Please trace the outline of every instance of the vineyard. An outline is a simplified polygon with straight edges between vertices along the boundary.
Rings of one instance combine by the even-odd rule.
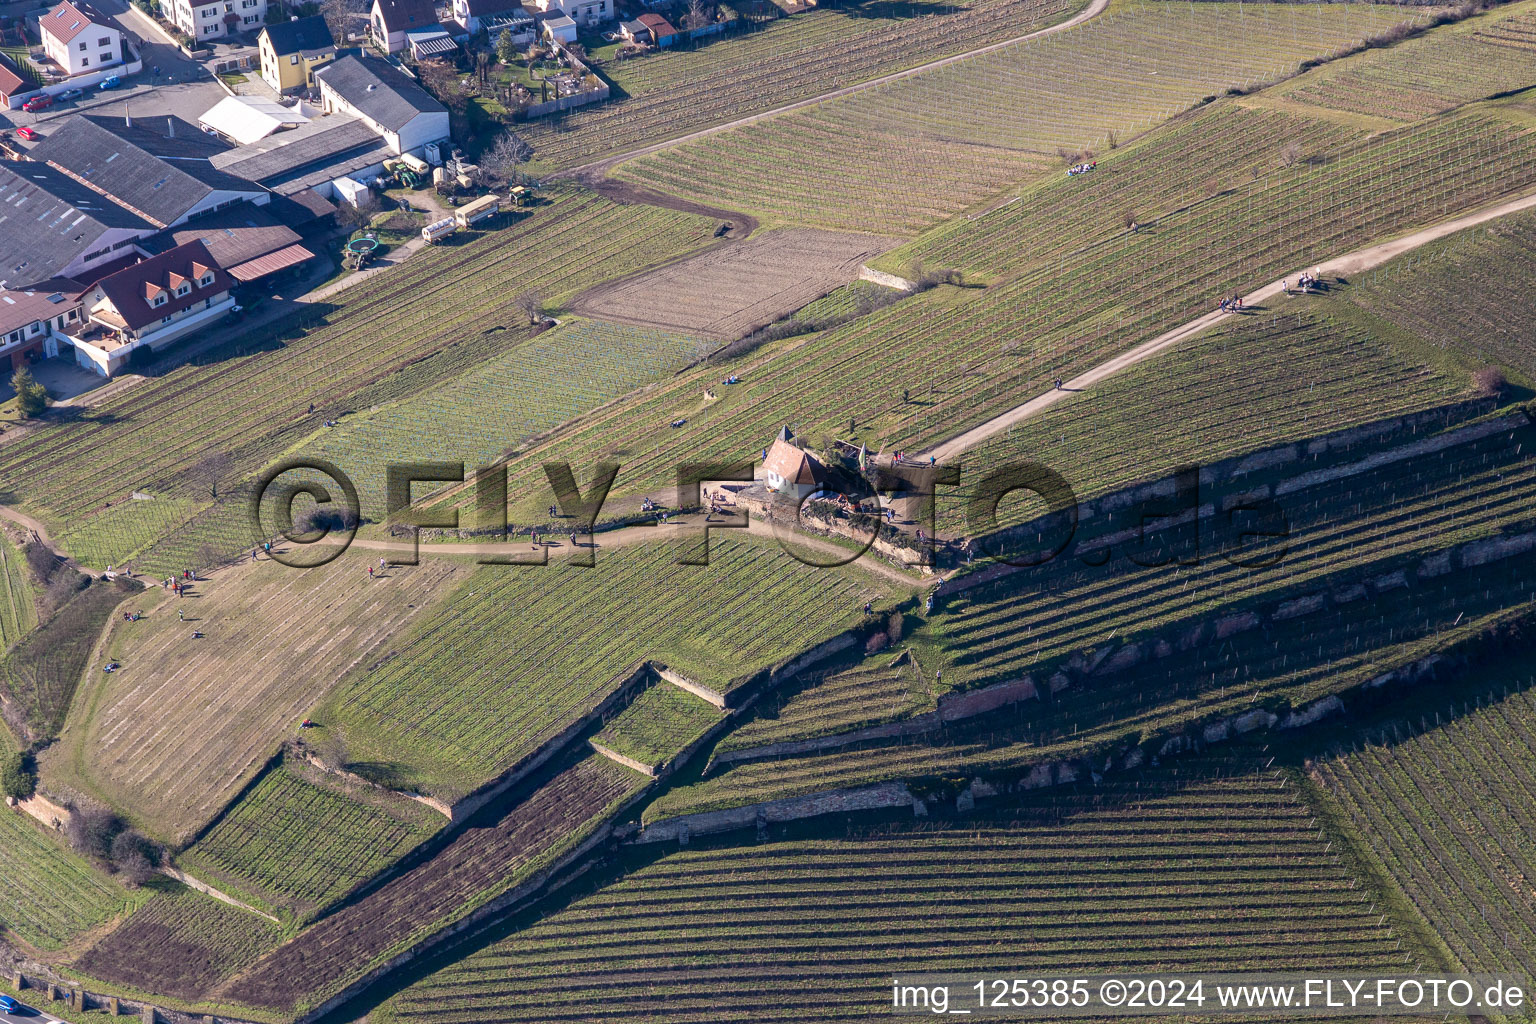
[[[867,724],[889,721],[934,709],[929,684],[909,658],[893,666],[893,654],[881,653],[852,668],[821,674],[804,681],[803,688],[794,694],[767,694],[759,704],[754,718],[727,734],[715,748],[717,754],[772,744],[795,741],[851,730]]]
[[[649,780],[595,753],[560,768],[542,785],[523,787],[500,806],[486,810],[442,850],[354,902],[325,917],[259,961],[220,990],[219,996],[239,1003],[285,1010],[313,1004],[375,965],[477,909],[585,839],[610,814]]]
[[[141,894],[128,892],[92,869],[83,859],[66,850],[61,838],[45,835],[40,825],[19,810],[0,808],[0,922],[5,931],[38,950],[55,950],[79,935],[112,919],[141,902]]]
[[[968,451],[963,459],[961,488],[942,488],[937,499],[939,529],[969,534],[964,485],[987,467],[1020,462],[1040,462],[1065,478],[1079,499],[1089,499],[1135,482],[1162,477],[1184,465],[1205,464],[1245,452],[1450,403],[1469,394],[1468,371],[1437,347],[1419,342],[1359,312],[1347,300],[1321,299],[1294,310],[1288,307],[1228,323],[1095,386],[1089,394],[1055,406]],[[1042,511],[1035,503],[1021,499],[1004,504],[996,514],[999,528],[1012,525]]]
[[[443,819],[422,805],[399,799],[390,800],[366,791],[343,793],[323,779],[311,780],[285,767],[271,771],[218,820],[216,825],[177,858],[186,869],[255,896],[262,904],[303,918],[311,917],[404,855],[443,825]]]
[[[647,1020],[659,1024],[722,1021],[868,1021],[889,1013],[891,979],[929,972],[1130,972],[1198,968],[1206,971],[1305,968],[1370,971],[1403,964],[1395,939],[1310,821],[1311,813],[1284,781],[1210,761],[1205,775],[1150,773],[1138,785],[1053,796],[1011,811],[1024,820],[974,822],[961,829],[901,827],[839,839],[782,841],[754,847],[676,851],[410,986],[374,1013],[385,1024]]]
[[[210,989],[239,967],[274,947],[281,937],[278,927],[267,920],[169,880],[157,880],[147,887],[153,894],[143,906],[85,952],[72,965],[75,970],[100,981],[192,1001],[205,997]]]
[[[115,622],[109,653],[122,667],[112,674],[92,672],[74,710],[78,724],[48,756],[57,770],[75,776],[75,784],[128,811],[161,838],[182,842],[196,832],[249,781],[314,704],[350,666],[419,616],[456,583],[462,567],[442,562],[393,569],[380,581],[366,576],[366,555],[347,555],[321,569],[299,570],[267,560],[239,563],[194,586],[189,597],[178,599],[157,587],[139,607],[147,613],[139,622]]]
[[[982,0],[962,7],[936,0],[890,3],[859,4],[856,13],[819,9],[776,21],[759,30],[692,49],[677,47],[633,62],[610,62],[601,70],[627,97],[575,112],[563,119],[534,121],[518,131],[536,150],[531,169],[539,172],[572,167],[881,76],[992,41],[1016,37],[1063,20],[1076,5],[1062,0]],[[915,18],[902,16],[921,9],[927,13]]]
[[[677,564],[678,551],[667,540],[603,551],[599,533],[595,568],[585,568],[554,559],[548,566],[487,566],[476,570],[442,606],[392,643],[388,658],[356,670],[314,714],[341,735],[354,759],[394,765],[400,782],[450,800],[510,768],[588,712],[642,661],[656,657],[689,679],[723,691],[758,669],[787,658],[860,621],[863,602],[886,600],[892,589],[858,569],[822,570],[801,564],[770,544],[737,540],[716,532],[707,566]]]
[[[658,683],[649,687],[594,737],[594,741],[607,749],[651,767],[661,766],[681,753],[721,719],[724,712],[697,696],[668,683]]]
[[[994,196],[999,188],[1068,163],[1057,154],[1109,149],[1111,136],[1130,137],[1211,96],[1232,88],[1246,90],[1294,71],[1301,61],[1336,51],[1405,19],[1403,10],[1351,4],[1318,6],[1309,11],[1266,3],[1242,5],[1153,3],[1131,6],[1058,34],[1022,43],[809,108],[697,140],[621,165],[617,173],[628,180],[778,221],[840,229],[914,234]],[[806,153],[837,153],[836,161],[806,160]],[[1092,191],[1099,185],[1092,175],[1076,185]]]
[[[558,459],[579,463],[595,451],[623,451],[627,459],[615,496],[662,491],[680,462],[750,458],[787,421],[800,437],[843,437],[877,450],[918,449],[1048,390],[1053,377],[1069,378],[1138,342],[1209,311],[1217,296],[1276,279],[1302,266],[1536,183],[1536,135],[1496,108],[1475,108],[1363,141],[1327,126],[1296,132],[1298,119],[1224,103],[1105,158],[1076,202],[1057,202],[1079,179],[1041,186],[975,221],[971,238],[947,229],[881,264],[897,270],[913,258],[941,268],[963,249],[966,273],[980,265],[996,280],[988,288],[940,286],[837,328],[754,353],[730,364],[684,375],[569,426],[510,463],[511,494],[543,492],[541,463]],[[1119,219],[1117,197],[1140,183],[1157,195],[1160,214],[1133,233]],[[1239,163],[1220,178],[1205,159],[1225,151],[1251,153],[1255,177]],[[1297,137],[1317,146],[1318,159],[1285,165],[1276,155]],[[719,381],[723,371],[737,373],[742,382],[702,409],[696,395]],[[536,514],[535,502],[524,501],[517,515]],[[690,414],[682,427],[669,426],[685,408]],[[1246,135],[1259,139],[1239,145],[1222,141]],[[608,503],[613,515],[629,509],[618,500]]]
[[[1463,705],[1434,712],[1434,719],[1395,724],[1342,755],[1313,762],[1309,773],[1340,810],[1363,846],[1374,854],[1466,971],[1530,974],[1536,967],[1536,922],[1526,881],[1536,874],[1531,845],[1536,737],[1536,704],[1528,691],[1511,696],[1479,698],[1477,710]]]
[[[1106,564],[1069,556],[942,601],[925,626],[945,653],[944,688],[965,689],[1028,677],[1053,692],[1048,700],[1026,701],[926,742],[734,767],[699,784],[665,793],[646,813],[653,818],[884,778],[953,772],[1008,771],[1055,757],[1072,756],[1134,731],[1154,737],[1198,720],[1238,714],[1259,702],[1294,707],[1406,665],[1490,624],[1519,614],[1531,599],[1529,553],[1441,574],[1420,567],[1453,544],[1530,528],[1529,496],[1536,487],[1536,465],[1522,448],[1533,441],[1529,427],[1289,493],[1280,503],[1289,534],[1274,568],[1245,568],[1220,554],[1220,541],[1206,533],[1197,564],[1191,546],[1116,544]],[[1297,612],[1322,598],[1333,601],[1340,613]]]
[[[0,534],[0,582],[5,590],[0,596],[0,649],[8,649],[17,642],[37,624],[37,614],[29,571],[21,551]]]
[[[312,437],[326,419],[409,396],[469,369],[454,353],[466,348],[476,366],[490,344],[501,353],[527,338],[527,317],[514,302],[522,289],[540,288],[553,303],[601,280],[648,266],[702,245],[710,239],[714,221],[658,208],[622,206],[580,190],[546,189],[547,200],[517,224],[462,245],[424,250],[399,268],[347,290],[345,305],[302,314],[298,324],[232,340],[215,353],[110,398],[76,419],[50,426],[0,448],[0,481],[14,493],[17,505],[60,527],[60,546],[102,563],[120,563],[172,529],[177,535],[138,564],[151,574],[205,564],[249,546],[252,537],[236,485],[267,459]],[[128,501],[131,490],[153,495],[152,501]],[[212,490],[224,496],[209,505]]]
[[[793,312],[857,277],[862,262],[894,244],[897,239],[800,229],[764,233],[725,248],[717,248],[626,279],[601,285],[577,299],[572,308],[594,317],[640,323],[729,341]]]
[[[1503,7],[1434,35],[1408,41],[1384,51],[1349,58],[1276,91],[1277,96],[1330,108],[1407,122],[1435,115],[1467,102],[1536,85],[1536,6],[1528,2]]]
[[[1536,313],[1528,300],[1536,271],[1536,216],[1516,215],[1455,237],[1431,251],[1397,259],[1362,279],[1351,300],[1438,346],[1465,354],[1478,363],[1502,365],[1528,385],[1536,380]]]

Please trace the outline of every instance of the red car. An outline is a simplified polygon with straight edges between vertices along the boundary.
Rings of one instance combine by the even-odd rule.
[[[45,94],[41,94],[30,99],[24,104],[22,109],[27,112],[37,112],[47,109],[53,105],[54,99],[51,95]]]
[[[29,126],[23,126],[16,129],[18,136],[24,139],[30,140],[36,137],[36,132]]]

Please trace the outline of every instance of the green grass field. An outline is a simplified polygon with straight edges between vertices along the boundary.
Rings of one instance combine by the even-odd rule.
[[[84,932],[101,925],[142,902],[143,894],[131,893],[96,870],[66,848],[62,836],[45,835],[40,825],[18,809],[0,809],[0,921],[8,932],[35,949],[47,951],[60,948]]]
[[[896,825],[835,838],[670,853],[404,989],[374,1014],[383,1024],[645,1020],[662,1024],[727,1020],[868,1021],[889,1013],[891,979],[926,972],[1072,972],[1310,968],[1367,971],[1403,964],[1403,956],[1364,891],[1338,864],[1309,818],[1311,813],[1285,783],[1218,764],[1151,774],[1139,786],[1052,795],[962,827]]]
[[[414,848],[443,825],[443,818],[424,806],[399,799],[389,800],[363,791],[349,796],[321,778],[318,782],[285,767],[271,770],[192,846],[178,854],[178,861],[186,870],[254,897],[256,902],[300,918],[311,917]]]
[[[276,924],[172,881],[161,879],[149,884],[150,900],[74,961],[71,967],[90,978],[188,1001],[198,1001],[233,971],[276,945],[282,933]]]
[[[0,648],[8,649],[37,625],[37,612],[30,571],[20,550],[11,544],[7,538],[0,534],[0,585],[4,586],[0,598]]]
[[[313,715],[343,737],[353,760],[388,765],[397,781],[450,800],[511,767],[585,713],[641,661],[655,659],[696,682],[726,691],[737,681],[859,622],[865,600],[886,601],[893,589],[858,569],[826,571],[803,565],[769,544],[732,539],[721,530],[712,541],[709,566],[678,565],[673,545],[664,542],[602,550],[602,534],[593,569],[566,565],[559,551],[548,566],[488,566],[478,569],[435,612],[396,641],[389,656],[350,675]]]
[[[1154,4],[1125,5],[1114,16],[799,111],[688,143],[620,166],[619,177],[789,223],[889,233],[917,233],[995,196],[1011,184],[1051,171],[1062,173],[1070,162],[1057,153],[1108,152],[1112,135],[1127,139],[1207,97],[1279,79],[1310,58],[1326,56],[1408,17],[1402,8],[1331,4],[1301,17],[1282,5]],[[806,160],[811,152],[836,152],[838,161]],[[1094,190],[1099,182],[1084,180],[1078,186]]]
[[[609,750],[652,767],[663,765],[682,752],[722,718],[724,712],[701,698],[669,683],[659,682],[649,687],[595,736],[594,741]]]

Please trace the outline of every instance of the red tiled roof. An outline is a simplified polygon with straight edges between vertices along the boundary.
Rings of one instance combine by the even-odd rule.
[[[216,266],[202,241],[193,241],[142,261],[101,279],[96,283],[128,328],[137,330],[231,288],[234,283],[229,274]],[[170,293],[169,300],[160,306],[151,306],[148,301],[162,291]],[[178,296],[174,293],[178,281],[190,281],[192,287],[186,295]],[[211,269],[214,279],[208,286],[197,286],[197,280]]]
[[[10,96],[22,91],[29,91],[32,87],[31,82],[20,74],[20,70],[6,54],[0,54],[0,96]]]
[[[824,475],[820,464],[812,455],[781,438],[774,440],[764,464],[764,469],[795,485],[808,485],[822,482]]]
[[[301,244],[294,244],[229,268],[230,275],[240,282],[248,282],[296,265],[312,258],[314,254]]]
[[[39,29],[64,43],[69,43],[91,25],[116,29],[116,24],[82,0],[65,0],[39,19]]]

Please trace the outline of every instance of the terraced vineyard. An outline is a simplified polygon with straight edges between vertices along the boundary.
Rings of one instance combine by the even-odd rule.
[[[38,824],[19,810],[4,808],[0,810],[0,922],[8,933],[39,950],[56,950],[79,935],[132,908],[142,900],[142,894],[130,893],[91,868],[86,862],[66,849],[61,838],[45,835]]]
[[[195,844],[178,855],[180,865],[223,886],[232,883],[243,894],[253,894],[266,905],[302,917],[312,916],[410,851],[444,824],[444,819],[428,808],[399,798],[389,800],[354,787],[355,793],[344,794],[331,783],[318,783],[285,767],[270,771],[230,809]]]
[[[889,1013],[891,978],[929,971],[1120,971],[1326,968],[1367,971],[1404,963],[1395,940],[1309,820],[1311,813],[1283,783],[1260,775],[1203,779],[1182,789],[1169,778],[1144,778],[1138,790],[1107,790],[1017,812],[1024,821],[983,821],[957,830],[901,828],[844,839],[789,841],[754,847],[674,852],[410,986],[374,1013],[384,1024],[646,1020],[664,1024],[729,1020],[866,1021]]]
[[[74,784],[127,810],[162,839],[185,843],[255,775],[318,699],[355,663],[450,591],[462,568],[442,561],[393,570],[381,581],[366,576],[367,555],[347,555],[321,569],[298,570],[269,561],[239,563],[194,586],[191,597],[177,599],[158,589],[141,604],[147,615],[139,622],[116,622],[109,652],[123,667],[111,675],[95,671],[74,708],[79,727],[46,754],[52,768],[73,778]]]
[[[1431,251],[1396,260],[1362,279],[1350,298],[1379,316],[1449,350],[1462,352],[1477,363],[1500,364],[1529,386],[1536,379],[1536,314],[1525,299],[1536,280],[1536,217],[1523,213],[1459,235]]]
[[[964,499],[967,481],[986,467],[1037,461],[1063,476],[1080,499],[1092,498],[1135,482],[1158,478],[1188,464],[1207,464],[1248,451],[1434,407],[1471,395],[1470,364],[1458,364],[1453,356],[1359,312],[1349,301],[1317,298],[1229,323],[1096,385],[1089,394],[1059,404],[968,451],[963,458],[962,487],[941,489],[937,500],[940,529],[972,535]],[[996,520],[1002,528],[1040,513],[1040,507],[1023,499],[1002,504]]]
[[[86,951],[72,965],[74,969],[93,979],[191,1001],[204,997],[210,989],[238,967],[277,945],[281,933],[274,923],[176,883],[162,880],[153,883],[153,894],[146,904]]]
[[[1536,871],[1531,844],[1536,738],[1536,704],[1529,690],[1501,700],[1490,694],[1477,707],[1445,708],[1446,720],[1400,723],[1344,755],[1318,760],[1310,766],[1310,774],[1330,795],[1361,842],[1382,864],[1467,971],[1531,973],[1536,967],[1536,924],[1527,883]]]
[[[1408,17],[1401,9],[1327,4],[1301,18],[1283,5],[1157,4],[1126,7],[1119,14],[802,110],[701,139],[620,165],[618,177],[779,221],[845,230],[916,233],[995,195],[1001,187],[1065,165],[1057,153],[1108,149],[1111,134],[1127,138],[1212,95],[1280,78],[1308,58],[1328,55]],[[807,161],[799,154],[836,151],[838,161]]]
[[[722,711],[699,697],[669,683],[658,683],[649,687],[594,737],[594,742],[611,751],[649,766],[660,766],[680,754],[723,717]]]
[[[634,61],[608,63],[602,70],[628,97],[572,113],[563,119],[534,121],[518,130],[536,149],[532,169],[538,172],[567,168],[824,93],[1000,39],[1012,38],[1059,21],[1082,5],[1065,0],[984,0],[961,7],[936,0],[888,3],[881,1],[847,13],[832,9],[810,11],[775,22],[748,35],[719,40],[694,50],[677,48]]]
[[[507,328],[494,342],[503,351],[528,337],[514,300],[522,289],[544,289],[546,299],[554,303],[590,284],[683,253],[710,240],[715,221],[657,208],[623,206],[579,190],[548,189],[546,202],[513,226],[458,246],[436,247],[347,291],[343,306],[317,309],[298,328],[232,340],[220,351],[104,401],[78,420],[46,427],[0,448],[0,483],[13,492],[15,503],[57,527],[61,546],[99,561],[119,563],[175,527],[175,542],[139,561],[151,574],[205,564],[252,542],[236,484],[268,458],[309,438],[324,422],[353,408],[394,401],[452,377],[469,367],[453,356],[461,346],[476,363],[485,350],[474,342],[494,327]],[[209,527],[185,521],[213,504]],[[153,501],[128,501],[134,489],[155,496]],[[213,484],[222,484],[223,502],[210,502]]]
[[[919,449],[1046,390],[1052,377],[1070,377],[1146,338],[1208,311],[1217,296],[1280,278],[1317,257],[1335,255],[1455,210],[1473,207],[1536,182],[1536,136],[1499,108],[1477,109],[1331,149],[1334,128],[1309,134],[1329,156],[1285,168],[1276,157],[1297,119],[1225,105],[1103,159],[1074,204],[1056,202],[1078,179],[1041,186],[978,220],[964,268],[985,267],[996,282],[986,288],[937,288],[830,331],[746,357],[730,366],[691,374],[574,425],[512,463],[512,494],[542,493],[540,462],[616,450],[628,453],[619,492],[662,494],[679,462],[750,458],[786,421],[805,437],[846,437],[850,418],[859,425],[852,438],[876,449]],[[1201,144],[1230,133],[1254,132],[1270,144],[1252,144],[1258,178],[1234,166],[1230,178],[1212,177]],[[1167,211],[1139,232],[1125,230],[1113,198],[1092,195],[1098,181],[1117,191],[1137,180],[1154,191]],[[889,259],[893,268],[914,257],[939,268],[963,242],[947,230]],[[723,370],[738,372],[742,382],[678,429],[668,427]],[[537,515],[537,505],[527,500],[516,517]]]
[[[771,545],[715,534],[708,566],[678,565],[672,545],[663,542],[602,551],[600,534],[596,568],[579,568],[554,559],[548,567],[487,566],[477,570],[442,607],[393,643],[390,656],[351,675],[314,715],[340,733],[354,759],[395,765],[401,782],[450,800],[506,770],[585,714],[640,662],[655,657],[689,679],[725,691],[736,681],[858,623],[865,600],[885,601],[892,589],[857,569],[827,571],[805,566]],[[603,623],[600,641],[591,639],[595,622]]]
[[[1407,122],[1429,117],[1467,102],[1536,85],[1536,5],[1526,2],[1498,9],[1442,32],[1406,42],[1385,51],[1346,59],[1277,90],[1277,95],[1320,106]]]
[[[971,688],[1030,676],[1041,690],[1060,672],[1067,688],[1045,701],[1025,701],[923,745],[888,746],[730,768],[712,779],[663,794],[646,814],[653,818],[887,778],[1015,770],[1040,761],[1079,753],[1135,730],[1152,737],[1195,720],[1240,713],[1261,701],[1299,705],[1397,668],[1522,611],[1530,599],[1531,555],[1469,564],[1463,571],[1437,575],[1420,561],[1461,541],[1532,528],[1528,496],[1536,487],[1536,466],[1522,451],[1532,443],[1530,428],[1301,490],[1279,499],[1290,531],[1282,559],[1271,569],[1241,567],[1216,554],[1208,535],[1201,563],[1143,568],[1123,543],[1104,567],[1069,558],[942,601],[927,627],[948,654],[943,680],[948,688]],[[1190,548],[1152,546],[1136,556],[1147,562],[1190,555]],[[1320,593],[1335,611],[1303,610]]]
[[[475,911],[587,837],[610,814],[649,780],[595,753],[562,768],[541,786],[524,788],[477,818],[440,852],[313,925],[265,957],[218,993],[239,1003],[285,1010],[310,1005],[404,948]]]
[[[932,710],[931,685],[909,658],[893,667],[894,656],[888,652],[871,657],[858,666],[813,677],[801,691],[791,695],[770,694],[763,699],[754,718],[727,734],[715,748],[717,754],[842,732],[870,723],[888,721]]]

